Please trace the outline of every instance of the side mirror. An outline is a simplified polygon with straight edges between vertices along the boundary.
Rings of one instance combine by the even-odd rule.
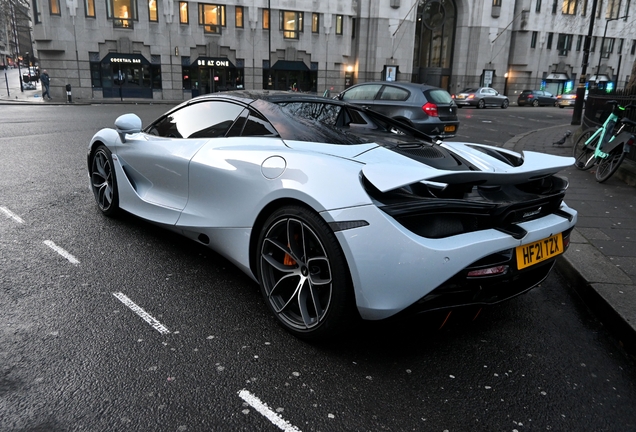
[[[142,126],[142,121],[137,115],[133,114],[125,114],[118,117],[115,121],[115,128],[120,137],[122,143],[126,143],[125,136],[127,134],[132,134],[141,132]]]

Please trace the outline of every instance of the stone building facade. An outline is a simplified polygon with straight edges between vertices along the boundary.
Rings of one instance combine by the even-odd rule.
[[[513,96],[525,88],[545,88],[559,94],[575,86],[581,76],[583,43],[588,32],[592,0],[246,0],[198,2],[182,0],[32,0],[33,37],[41,67],[50,73],[53,95],[64,96],[66,85],[70,83],[74,99],[134,98],[182,100],[201,94],[232,89],[296,89],[300,91],[337,93],[353,83],[389,79],[424,82],[445,88],[452,93],[471,86],[488,85]],[[599,0],[587,81],[624,85],[634,60],[635,32],[629,13],[629,0]],[[604,53],[597,66],[602,44]]]

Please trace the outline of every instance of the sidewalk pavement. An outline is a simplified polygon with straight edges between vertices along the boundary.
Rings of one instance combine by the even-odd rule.
[[[604,183],[597,183],[594,175],[595,167],[587,171],[578,170],[573,166],[559,173],[569,178],[569,187],[564,198],[567,204],[578,211],[578,221],[571,238],[569,249],[556,263],[556,270],[566,278],[570,286],[613,334],[629,354],[636,355],[636,187],[636,163],[626,159],[616,174]],[[572,156],[573,144],[580,134],[579,127],[567,124],[529,132],[515,137],[505,143],[503,147],[520,152],[526,150],[566,156]],[[554,143],[563,137],[568,129],[573,133],[562,146]]]
[[[629,354],[636,355],[636,163],[626,159],[614,176],[604,183],[597,183],[594,176],[594,167],[588,171],[580,171],[573,166],[559,173],[569,178],[570,184],[565,199],[568,205],[578,211],[578,222],[573,232],[569,249],[556,263],[556,268],[567,280],[570,286],[613,334]],[[521,134],[507,141],[503,147],[519,152],[527,150],[571,157],[573,144],[578,137],[581,127],[565,124]],[[42,101],[40,85],[37,90],[26,90],[7,97],[6,90],[0,94],[0,104],[25,103],[66,104],[67,100]],[[128,99],[123,101],[115,100],[81,100],[73,103],[82,104],[123,103],[161,103],[176,104],[183,101],[155,101]],[[573,133],[562,145],[553,144],[563,137],[567,130]]]

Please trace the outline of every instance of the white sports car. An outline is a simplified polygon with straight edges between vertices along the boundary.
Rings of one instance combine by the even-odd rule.
[[[549,273],[556,258],[565,251],[578,214],[562,201],[569,182],[554,173],[573,164],[573,158],[530,152],[520,154],[497,147],[469,143],[436,141],[409,127],[367,109],[334,100],[298,94],[261,91],[243,91],[202,96],[182,103],[145,128],[135,114],[126,114],[115,120],[115,129],[105,128],[94,134],[88,149],[89,183],[102,214],[115,215],[120,209],[182,234],[224,255],[259,284],[266,303],[287,331],[307,339],[328,338],[353,319],[380,320],[402,313],[415,313],[474,305],[491,305],[523,293],[540,283]]]

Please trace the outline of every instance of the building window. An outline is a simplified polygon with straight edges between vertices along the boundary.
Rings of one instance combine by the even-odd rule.
[[[285,11],[280,11],[279,18],[279,30],[283,31],[284,38],[289,39],[299,39],[299,33],[303,32],[303,12]]]
[[[532,32],[531,41],[531,48],[536,48],[536,45],[538,34],[537,30]]]
[[[179,20],[180,24],[189,24],[189,13],[188,2],[182,1],[183,2],[179,2]]]
[[[149,20],[151,22],[158,22],[157,1],[158,0],[148,0]]]
[[[597,38],[595,35],[592,39],[590,50],[590,52],[595,52]]]
[[[343,15],[336,15],[336,27],[335,31],[336,35],[342,35],[343,33]]]
[[[558,0],[553,0],[552,9],[552,14],[556,14],[558,9]]]
[[[225,6],[221,5],[205,4],[199,3],[199,25],[203,25],[204,33],[211,34],[221,34],[221,28],[225,26]]]
[[[270,10],[268,9],[263,9],[262,17],[263,19],[263,29],[269,30],[270,28]]]
[[[536,0],[535,11],[536,12],[540,12],[541,8],[541,0]]]
[[[98,52],[89,52],[90,71],[91,77],[91,86],[94,88],[102,88],[101,69],[99,54]]]
[[[34,22],[36,24],[41,22],[41,16],[38,5],[38,0],[33,0],[32,3],[32,8],[33,12]]]
[[[107,18],[113,19],[113,27],[118,28],[127,28],[132,29],[134,21],[138,19],[137,0],[107,0]]]
[[[492,0],[492,6],[495,7],[501,7],[501,5],[502,1],[500,0]]]
[[[636,40],[633,40],[632,43],[630,54],[633,55],[635,55],[636,53]]]
[[[96,17],[95,12],[95,1],[93,0],[84,0],[85,12],[85,16],[88,17],[94,18]]]
[[[608,0],[608,3],[606,13],[606,19],[616,19],[619,17],[619,13],[621,2],[621,0]]]
[[[571,49],[572,45],[572,40],[573,36],[569,34],[559,34],[558,38],[557,45],[558,54],[561,56],[566,56]]]
[[[603,0],[598,0],[596,14],[596,18],[601,18],[602,14],[603,4]]]
[[[61,15],[59,0],[49,0],[50,12],[51,15]]]
[[[236,6],[235,9],[235,24],[236,28],[244,28],[244,8],[241,6]]]
[[[555,34],[551,32],[549,34],[548,32],[547,45],[546,49],[552,49],[553,35]]]
[[[619,41],[619,44],[617,52],[618,54],[622,54],[624,43],[624,39],[621,38]]]
[[[577,6],[578,0],[563,0],[562,11],[563,14],[570,15],[575,15],[576,13]]]
[[[588,0],[582,0],[581,3],[581,15],[584,16],[585,16],[587,12],[587,8]]]
[[[354,39],[355,39],[356,27],[356,18],[352,18],[351,23],[352,23],[351,28],[351,38]]]
[[[312,13],[312,33],[319,33],[319,14],[317,13]]]
[[[611,53],[613,52],[615,40],[614,38],[607,38],[603,41],[603,45],[601,48],[601,57],[604,58],[609,58]]]
[[[582,47],[583,37],[582,35],[578,35],[577,40],[576,47],[576,51],[580,51]]]

